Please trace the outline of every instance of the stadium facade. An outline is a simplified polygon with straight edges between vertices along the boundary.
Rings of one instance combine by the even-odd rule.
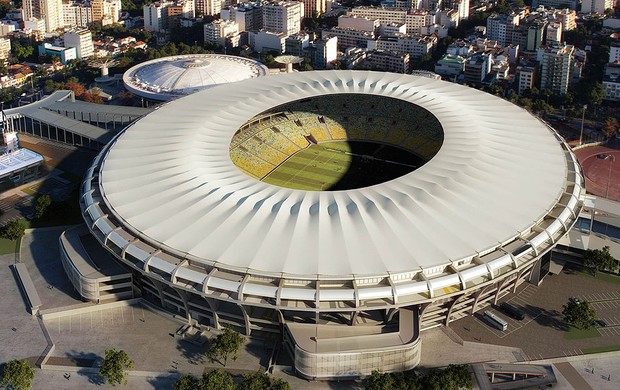
[[[548,252],[572,228],[581,209],[584,182],[577,159],[560,136],[526,111],[497,97],[458,85],[422,77],[378,72],[329,71],[297,73],[249,80],[197,93],[170,103],[139,120],[116,137],[95,159],[82,184],[81,209],[91,235],[131,273],[135,293],[177,314],[196,326],[221,327],[228,324],[245,334],[258,337],[278,336],[293,358],[296,371],[306,378],[329,379],[367,375],[374,369],[397,371],[413,368],[420,361],[420,331],[472,314],[515,291],[523,282],[540,283],[548,267]],[[338,139],[399,146],[426,160],[422,166],[402,176],[365,187],[342,190],[309,191],[265,183],[262,179],[298,150]],[[403,104],[410,105],[411,113],[403,113]]]

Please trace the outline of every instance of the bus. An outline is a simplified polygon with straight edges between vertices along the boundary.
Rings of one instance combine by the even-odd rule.
[[[502,319],[496,315],[489,311],[485,311],[483,317],[484,320],[490,325],[502,331],[506,331],[508,326],[507,322]]]
[[[500,304],[499,308],[502,312],[511,317],[517,320],[523,320],[525,317],[524,313],[518,308],[510,303],[505,302],[501,304]]]

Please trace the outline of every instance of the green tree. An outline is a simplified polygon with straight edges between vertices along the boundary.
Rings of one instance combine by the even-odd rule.
[[[128,374],[127,371],[133,367],[134,363],[130,358],[126,352],[122,350],[116,351],[114,347],[105,351],[105,357],[99,372],[99,374],[103,377],[105,382],[115,386],[118,384],[127,384],[126,378]]]
[[[395,388],[395,382],[392,374],[388,373],[384,373],[377,370],[373,370],[370,376],[366,379],[365,388],[367,390],[391,390]]]
[[[604,133],[606,137],[610,138],[617,134],[620,128],[620,125],[617,118],[613,117],[608,117],[605,121],[602,129],[603,135]]]
[[[282,379],[278,378],[272,378],[271,389],[272,390],[291,390],[291,385],[290,387],[289,383]]]
[[[224,372],[219,369],[215,369],[207,373],[204,373],[200,381],[199,386],[199,390],[235,390],[235,385],[232,378],[229,374]],[[175,389],[176,390],[183,390],[181,389]]]
[[[13,219],[8,221],[4,227],[2,231],[2,237],[11,240],[16,240],[24,236],[26,227],[27,225],[23,219]]]
[[[207,352],[206,351],[207,356],[211,362],[217,361],[226,366],[228,358],[232,355],[233,360],[237,360],[237,353],[244,341],[244,337],[229,327],[224,327],[223,332],[213,339],[212,339]]]
[[[593,104],[593,105],[597,106],[601,105],[605,96],[605,90],[601,82],[595,82],[591,87],[589,91],[588,98],[589,103]]]
[[[300,64],[300,71],[312,71],[313,69],[313,68],[309,59],[305,58],[302,64]]]
[[[173,390],[195,390],[198,386],[199,382],[197,378],[191,375],[183,375],[177,380],[173,386]]]
[[[592,274],[596,276],[597,271],[608,270],[614,272],[617,268],[617,264],[614,258],[610,253],[610,246],[605,246],[601,249],[587,250],[584,256],[584,266],[588,268]]]
[[[34,45],[23,45],[19,40],[14,40],[11,42],[12,52],[13,56],[17,59],[18,62],[22,62],[30,58],[34,53]]]
[[[0,386],[16,390],[26,390],[30,389],[35,375],[35,371],[26,360],[11,360],[5,364],[1,374],[2,376],[2,381],[0,381]]]
[[[239,390],[291,390],[290,385],[285,381],[281,379],[277,378],[272,378],[267,374],[263,372],[254,372],[254,373],[243,374],[242,381],[238,385],[236,389]]]
[[[563,305],[563,309],[562,313],[564,317],[565,322],[579,329],[588,329],[596,318],[596,312],[587,301],[579,302],[570,299],[567,304]]]
[[[41,219],[48,211],[52,203],[51,197],[48,195],[42,195],[36,198],[35,207],[35,218],[37,219]]]

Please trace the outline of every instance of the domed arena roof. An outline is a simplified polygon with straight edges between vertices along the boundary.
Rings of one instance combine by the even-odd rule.
[[[192,54],[167,57],[156,59],[139,64],[127,70],[123,76],[123,82],[128,90],[139,96],[154,100],[168,100],[203,90],[214,86],[267,75],[267,68],[257,61],[241,57],[216,54]]]
[[[429,78],[379,72],[329,71],[288,74],[256,79],[203,91],[171,102],[136,122],[117,137],[102,154],[98,182],[106,207],[120,225],[150,244],[176,256],[202,261],[226,269],[261,275],[300,278],[344,278],[383,276],[394,273],[432,269],[487,253],[529,231],[555,208],[567,187],[567,157],[560,141],[544,124],[524,110],[497,97],[466,87]],[[307,191],[268,184],[243,172],[230,158],[232,138],[252,119],[287,103],[338,94],[373,95],[401,100],[432,114],[442,127],[442,144],[424,165],[395,179],[366,187],[339,191]],[[364,114],[368,119],[374,115],[371,110]]]

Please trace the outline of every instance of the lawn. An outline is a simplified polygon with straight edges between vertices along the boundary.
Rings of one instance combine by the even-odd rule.
[[[4,238],[0,238],[0,255],[4,255],[9,254],[16,253],[18,249],[18,241],[10,240]]]
[[[583,330],[570,326],[568,330],[564,334],[564,338],[567,340],[576,340],[590,338],[601,337],[601,335],[595,327],[591,327],[588,329]]]
[[[595,277],[591,273],[591,272],[584,267],[580,267],[576,265],[571,265],[571,268],[575,270],[577,274],[584,277],[594,278],[608,283],[620,285],[620,276],[615,275],[604,272],[597,272]]]
[[[620,350],[620,345],[607,345],[605,346],[601,346],[586,348],[582,348],[581,351],[585,354],[592,354],[608,352],[616,351]]]

